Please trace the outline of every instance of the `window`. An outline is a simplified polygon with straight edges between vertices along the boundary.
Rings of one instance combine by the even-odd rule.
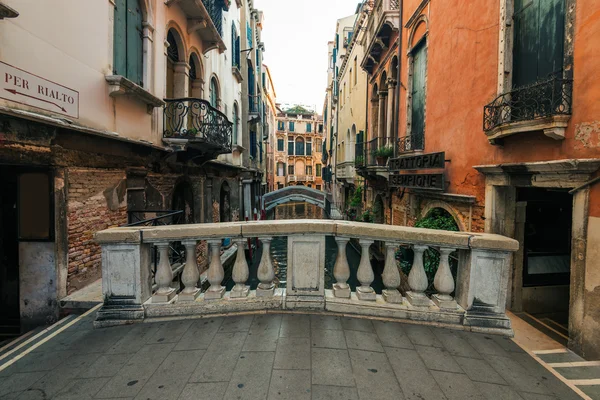
[[[413,137],[413,142],[415,146],[422,146],[422,140],[424,136],[425,122],[425,88],[427,61],[427,51],[426,40],[422,40],[413,50],[413,61],[412,92],[411,115],[411,134]]]
[[[282,138],[278,138],[277,141],[277,150],[280,151],[284,151],[284,139]]]
[[[216,79],[213,77],[210,82],[210,91],[209,89],[210,102],[211,106],[218,109],[219,98],[218,87]]]
[[[319,124],[319,133],[323,133],[323,124]]]
[[[232,132],[233,137],[232,140],[234,145],[238,145],[238,133],[239,129],[238,112],[238,108],[237,103],[234,103],[233,108],[232,115],[233,121],[233,134]]]
[[[250,156],[254,158],[255,159],[257,155],[257,139],[256,132],[252,131],[250,131]]]
[[[312,176],[312,167],[311,165],[307,165],[306,168],[306,175],[308,176]]]
[[[320,164],[316,164],[316,176],[319,177],[322,175],[322,165]]]
[[[285,129],[285,123],[282,121],[278,121],[278,130],[280,131],[284,131]]]
[[[312,125],[311,123],[307,123],[306,126],[306,131],[307,133],[311,133],[312,131]]]
[[[114,49],[113,73],[116,75],[121,75],[139,85],[143,87],[143,21],[141,9],[138,0],[116,0],[114,11]]]
[[[283,162],[279,162],[277,165],[277,176],[284,176],[285,174],[285,166]]]
[[[232,24],[232,36],[231,40],[232,40],[231,46],[232,56],[232,66],[239,69],[241,64],[240,63],[240,36],[239,36],[235,27],[235,24]]]
[[[289,139],[291,140],[288,140],[288,155],[294,155],[294,143],[293,139]]]
[[[298,155],[305,155],[305,146],[304,139],[299,137],[299,138],[296,139],[296,149],[295,154]]]
[[[321,190],[321,185],[316,185],[316,189],[319,190]]]
[[[307,139],[306,146],[306,154],[307,156],[311,156],[312,154],[312,143],[311,139]]]
[[[317,152],[321,151],[322,145],[322,140],[320,139],[316,139],[315,142],[315,148],[316,152]]]
[[[19,239],[24,240],[49,240],[53,239],[53,222],[52,193],[52,180],[51,175],[45,172],[31,172],[18,175],[18,202],[17,213],[19,232]]]
[[[289,130],[290,132],[294,132],[294,128],[295,126],[293,121],[290,121],[289,124]]]
[[[289,165],[288,168],[288,175],[293,175],[294,173],[294,165]]]
[[[278,189],[282,189],[284,187],[282,183],[278,183],[277,185]]]
[[[513,87],[519,87],[533,83],[543,78],[547,78],[552,74],[559,73],[563,68],[565,19],[565,0],[514,0],[514,33],[513,56]]]

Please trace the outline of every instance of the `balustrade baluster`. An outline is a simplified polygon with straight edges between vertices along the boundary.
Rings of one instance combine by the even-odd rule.
[[[374,275],[371,264],[369,254],[369,246],[375,242],[372,240],[368,240],[360,239],[359,243],[362,249],[360,262],[357,274],[357,278],[361,284],[361,286],[356,288],[356,294],[359,300],[372,301],[376,301],[376,294],[373,288],[370,286],[374,279]]]
[[[337,258],[334,267],[333,274],[336,280],[336,282],[333,287],[334,296],[340,298],[351,298],[351,290],[347,282],[350,276],[350,270],[346,254],[346,249],[349,238],[337,237],[335,239],[338,246]]]
[[[244,248],[245,239],[239,239],[235,241],[237,245],[237,254],[232,273],[232,278],[235,283],[235,285],[230,293],[230,298],[246,298],[249,292],[249,287],[245,284],[249,277],[249,268],[246,260]]]
[[[155,281],[158,286],[156,293],[152,297],[152,303],[164,303],[172,300],[176,293],[175,289],[171,288],[170,285],[173,279],[173,273],[169,258],[169,243],[160,243],[155,246],[157,246],[160,259],[155,276]]]
[[[183,244],[186,250],[186,260],[181,279],[185,287],[178,297],[178,301],[195,301],[200,294],[200,290],[197,286],[200,276],[197,264],[196,252],[197,240],[191,241],[184,241]]]
[[[408,283],[411,289],[412,290],[406,293],[406,297],[408,301],[412,306],[421,307],[426,307],[430,305],[430,300],[424,293],[428,286],[428,282],[423,263],[423,252],[428,249],[428,246],[418,245],[413,246],[414,258],[412,267],[408,277]]]
[[[450,294],[454,291],[455,286],[454,279],[452,275],[449,263],[449,255],[456,249],[450,248],[440,248],[440,262],[434,278],[434,287],[438,293],[433,295],[432,299],[436,305],[437,305],[442,309],[456,309],[457,303]]]
[[[275,274],[271,258],[270,246],[271,244],[272,238],[259,238],[263,244],[263,251],[259,267],[257,272],[257,276],[260,282],[257,288],[256,293],[257,297],[266,297],[273,296],[275,291],[275,286],[273,282],[275,278]]]
[[[395,257],[395,253],[398,243],[392,242],[386,242],[386,257],[384,269],[382,276],[382,280],[385,288],[382,293],[384,300],[389,303],[402,303],[403,298],[397,288],[401,285],[401,279],[397,264]]]
[[[210,247],[211,259],[207,275],[209,281],[211,285],[205,293],[204,298],[206,300],[222,299],[225,291],[225,287],[221,285],[224,278],[224,271],[220,257],[221,239],[212,239],[207,241]]]

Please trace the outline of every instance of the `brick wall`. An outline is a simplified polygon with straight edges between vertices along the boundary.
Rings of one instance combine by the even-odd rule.
[[[67,203],[68,259],[67,294],[69,294],[101,277],[101,251],[99,246],[93,242],[94,232],[127,223],[127,215],[125,171],[121,170],[87,169],[68,169]]]

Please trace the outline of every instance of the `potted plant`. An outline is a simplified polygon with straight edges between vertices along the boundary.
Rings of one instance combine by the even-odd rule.
[[[390,146],[385,146],[378,148],[374,153],[375,157],[377,161],[377,165],[381,166],[385,166],[387,162],[387,159],[393,155],[393,148]]]

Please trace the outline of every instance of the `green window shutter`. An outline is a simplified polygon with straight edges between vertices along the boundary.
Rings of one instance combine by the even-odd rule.
[[[564,0],[515,0],[514,7],[513,80],[513,86],[518,87],[533,83],[563,69],[565,17],[565,11]]]
[[[306,131],[309,133],[311,133],[312,129],[312,127],[311,123],[307,123],[306,127]]]
[[[286,176],[287,172],[287,163],[284,163],[283,176]]]
[[[113,73],[116,75],[126,75],[126,54],[127,50],[126,39],[126,29],[127,9],[126,0],[115,0],[114,19],[114,38],[113,51],[114,49],[113,58],[114,56],[113,65]]]
[[[411,128],[411,134],[418,138],[422,138],[424,134],[425,114],[425,82],[427,62],[427,49],[425,41],[422,41],[416,48],[414,51],[413,60],[412,95]],[[415,144],[421,143],[420,141],[416,141]]]
[[[127,35],[126,39],[127,43],[127,60],[126,77],[142,87],[143,63],[143,47],[142,40],[143,36],[142,17],[141,11],[138,0],[127,0],[127,12],[126,27]]]

